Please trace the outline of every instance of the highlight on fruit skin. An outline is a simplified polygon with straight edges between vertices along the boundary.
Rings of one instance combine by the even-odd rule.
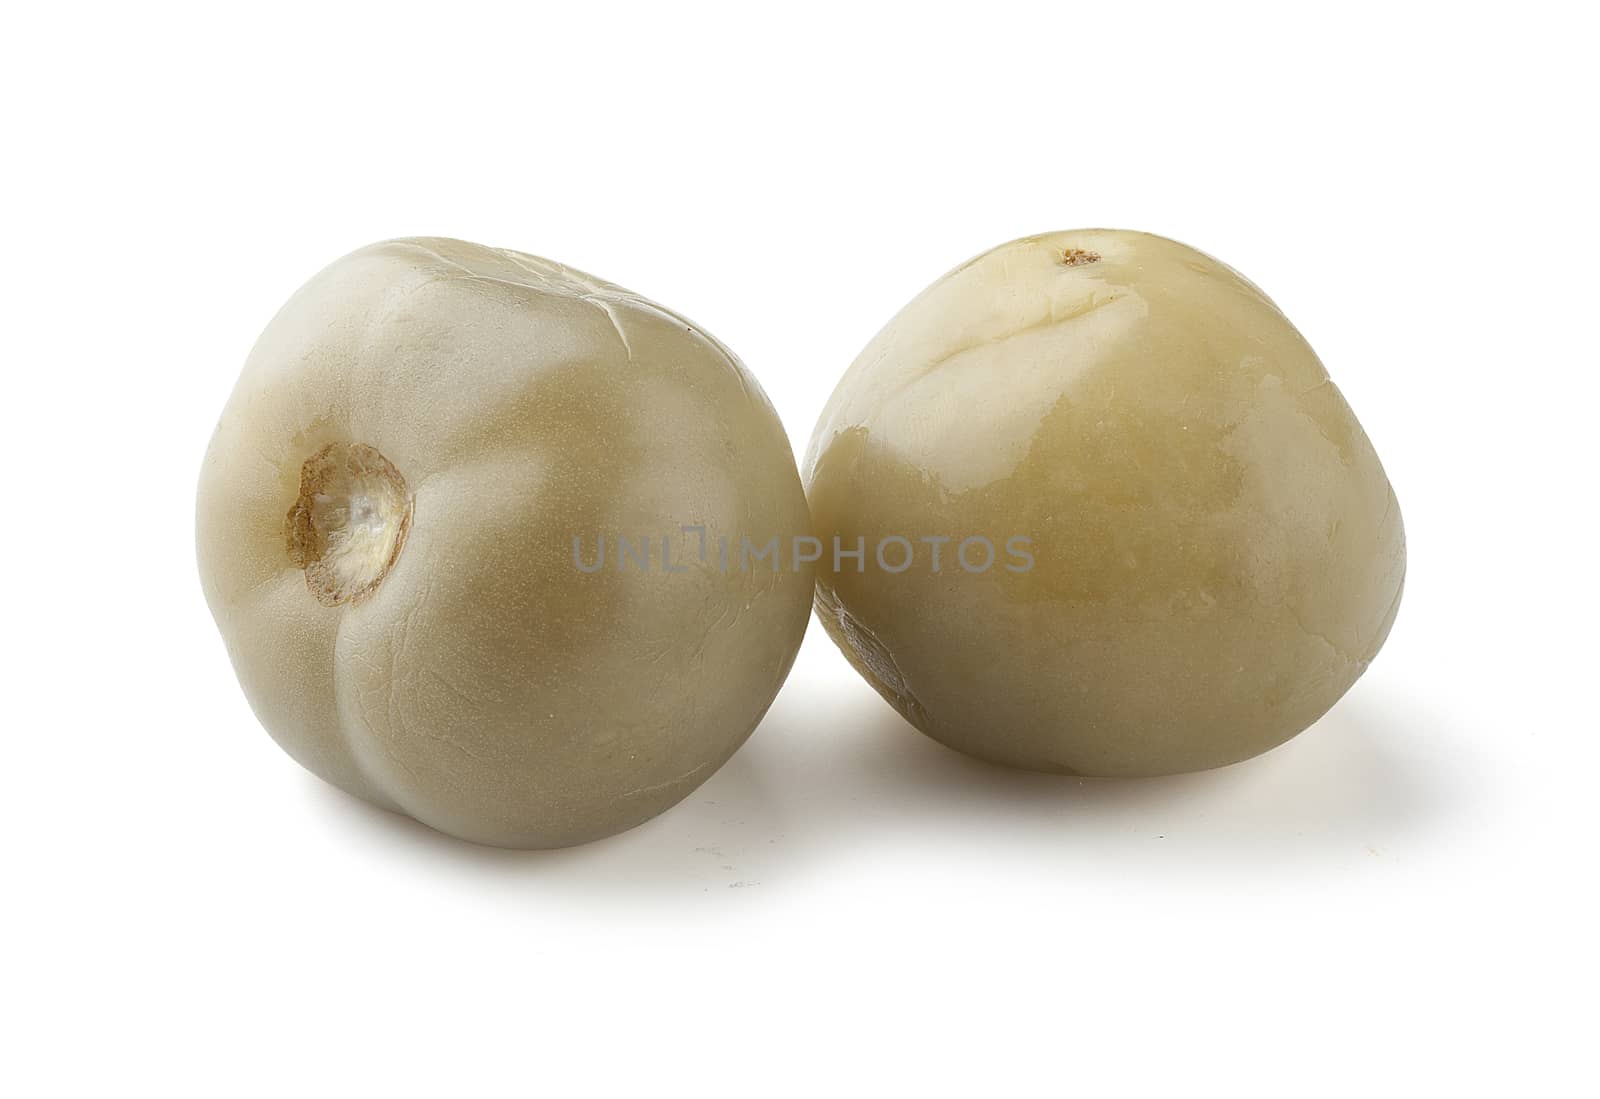
[[[827,632],[862,676],[918,729],[951,747],[1004,765],[1085,776],[1147,776],[1206,769],[1246,759],[1284,742],[1312,724],[1350,688],[1383,646],[1400,603],[1406,556],[1399,506],[1376,453],[1349,406],[1302,335],[1255,285],[1221,262],[1172,240],[1133,231],[1085,230],[1038,235],[999,246],[949,272],[902,309],[865,348],[837,386],[817,425],[802,467],[817,532],[851,546],[926,535],[1022,540],[1033,564],[971,572],[923,553],[902,573],[850,562],[820,571],[815,609]]]
[[[613,834],[660,814],[713,774],[755,728],[786,676],[808,623],[812,567],[728,568],[699,550],[722,539],[789,540],[810,533],[804,498],[788,439],[756,380],[728,350],[693,323],[629,291],[548,260],[454,240],[407,238],[368,246],[332,264],[293,296],[262,333],[223,412],[200,472],[196,543],[203,589],[248,700],[270,735],[307,769],[355,795],[467,840],[509,847],[559,847]],[[593,568],[596,547],[609,538],[613,560]],[[623,540],[647,567],[614,559]]]

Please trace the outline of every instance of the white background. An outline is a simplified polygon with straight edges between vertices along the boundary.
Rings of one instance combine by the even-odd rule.
[[[5,880],[0,1089],[11,1095],[615,1094],[1577,1094],[1595,1086],[1594,620],[1595,78],[1580,6],[1112,4],[582,5],[309,7],[16,6],[2,33],[4,279]],[[779,409],[798,451],[838,376],[876,329],[921,287],[972,254],[1028,232],[1105,225],[1162,232],[1220,256],[1268,290],[1316,347],[1374,439],[1405,508],[1411,570],[1397,628],[1371,671],[1324,721],[1277,752],[1215,774],[1106,784],[1005,772],[965,760],[912,732],[852,674],[815,624],[787,686],[747,748],[677,810],[614,840],[551,854],[476,849],[358,803],[301,772],[255,724],[200,596],[192,550],[193,490],[205,442],[253,338],[291,290],[332,258],[374,239],[440,233],[548,255],[626,285],[696,318],[744,357]]]

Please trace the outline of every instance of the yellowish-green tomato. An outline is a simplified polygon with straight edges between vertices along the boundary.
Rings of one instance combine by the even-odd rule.
[[[1405,567],[1403,528],[1395,496],[1367,436],[1307,342],[1260,289],[1219,261],[1173,241],[1143,233],[1093,230],[1047,234],[1005,244],[952,271],[910,303],[869,343],[838,386],[818,423],[803,468],[815,525],[829,547],[816,598],[823,625],[860,673],[918,729],[961,752],[1026,769],[1094,776],[1147,776],[1217,767],[1263,753],[1310,726],[1357,680],[1384,642],[1399,606]]]
[[[266,730],[303,766],[353,794],[467,840],[510,847],[558,847],[603,837],[645,821],[680,800],[713,773],[751,733],[784,680],[804,633],[812,592],[812,569],[718,553],[721,540],[790,540],[810,532],[804,497],[787,437],[755,379],[729,351],[690,321],[621,288],[536,257],[440,238],[377,243],[335,262],[298,291],[262,334],[225,409],[204,462],[198,493],[197,538],[202,586],[247,697]]]

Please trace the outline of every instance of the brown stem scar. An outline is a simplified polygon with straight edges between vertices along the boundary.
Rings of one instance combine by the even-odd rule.
[[[308,589],[320,604],[332,607],[359,600],[376,589],[400,555],[412,517],[413,500],[401,472],[376,449],[364,444],[330,443],[307,459],[302,467],[299,497],[286,516],[288,556],[292,563],[305,571]]]

